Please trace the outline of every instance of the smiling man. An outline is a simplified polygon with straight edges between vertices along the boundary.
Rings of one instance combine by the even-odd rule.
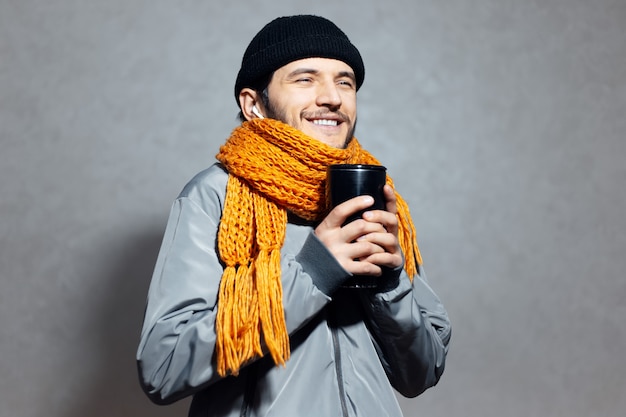
[[[282,121],[325,144],[338,148],[344,148],[352,138],[356,120],[356,96],[357,82],[354,72],[350,66],[344,62],[336,59],[320,58],[306,58],[289,63],[275,71],[268,86],[265,98],[252,88],[243,88],[239,94],[239,100],[242,112],[246,119],[262,116],[263,112],[270,118]],[[259,115],[253,114],[252,109],[257,102],[261,103],[257,110]]]
[[[450,337],[450,322],[441,301],[427,284],[409,210],[389,177],[384,189],[386,210],[367,210],[360,219],[345,224],[348,217],[374,204],[370,196],[357,197],[330,209],[325,202],[326,168],[333,164],[380,164],[354,137],[357,115],[357,92],[363,83],[365,71],[359,51],[333,22],[318,16],[302,15],[277,18],[261,29],[246,49],[235,85],[235,97],[240,110],[241,123],[221,147],[214,164],[193,178],[173,204],[149,291],[137,358],[142,388],[155,403],[165,404],[193,395],[189,416],[402,416],[393,390],[410,398],[435,385],[443,373]],[[342,288],[342,284],[355,274],[376,277],[377,287],[364,289]]]

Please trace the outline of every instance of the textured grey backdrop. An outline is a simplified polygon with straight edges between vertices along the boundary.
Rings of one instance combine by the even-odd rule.
[[[622,416],[626,407],[626,284],[623,276],[626,269],[626,2],[622,0],[454,0],[342,1],[254,0],[223,2],[192,0],[0,0],[0,345],[0,416],[45,416],[73,417],[185,415],[186,402],[166,408],[150,404],[138,387],[134,358],[146,291],[170,204],[188,178],[212,162],[218,147],[236,124],[232,85],[244,47],[261,26],[276,16],[309,11],[334,19],[360,48],[366,63],[366,81],[359,95],[359,139],[384,161],[412,208],[430,281],[448,306],[454,327],[448,366],[440,385],[414,400],[400,399],[406,416]]]

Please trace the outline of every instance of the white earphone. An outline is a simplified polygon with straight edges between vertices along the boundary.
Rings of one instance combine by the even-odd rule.
[[[262,119],[264,118],[262,114],[261,114],[256,106],[257,105],[253,105],[252,110],[251,108],[252,113],[258,117],[258,118]]]

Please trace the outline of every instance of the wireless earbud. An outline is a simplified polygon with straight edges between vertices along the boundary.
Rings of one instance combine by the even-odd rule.
[[[257,105],[253,105],[251,110],[253,114],[257,116],[258,118],[262,119],[264,118],[262,114],[261,114],[256,106]]]

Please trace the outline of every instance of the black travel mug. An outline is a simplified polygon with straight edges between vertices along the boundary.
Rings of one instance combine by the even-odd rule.
[[[342,203],[352,198],[362,195],[368,195],[374,198],[374,204],[364,210],[355,213],[346,220],[345,224],[360,218],[362,218],[363,212],[371,210],[385,210],[386,201],[384,195],[383,188],[386,183],[386,167],[378,165],[356,164],[337,164],[328,166],[326,188],[328,203],[331,209],[337,205]],[[370,276],[357,276],[355,275],[347,280],[342,287],[355,288],[371,288],[376,287],[378,277]]]

